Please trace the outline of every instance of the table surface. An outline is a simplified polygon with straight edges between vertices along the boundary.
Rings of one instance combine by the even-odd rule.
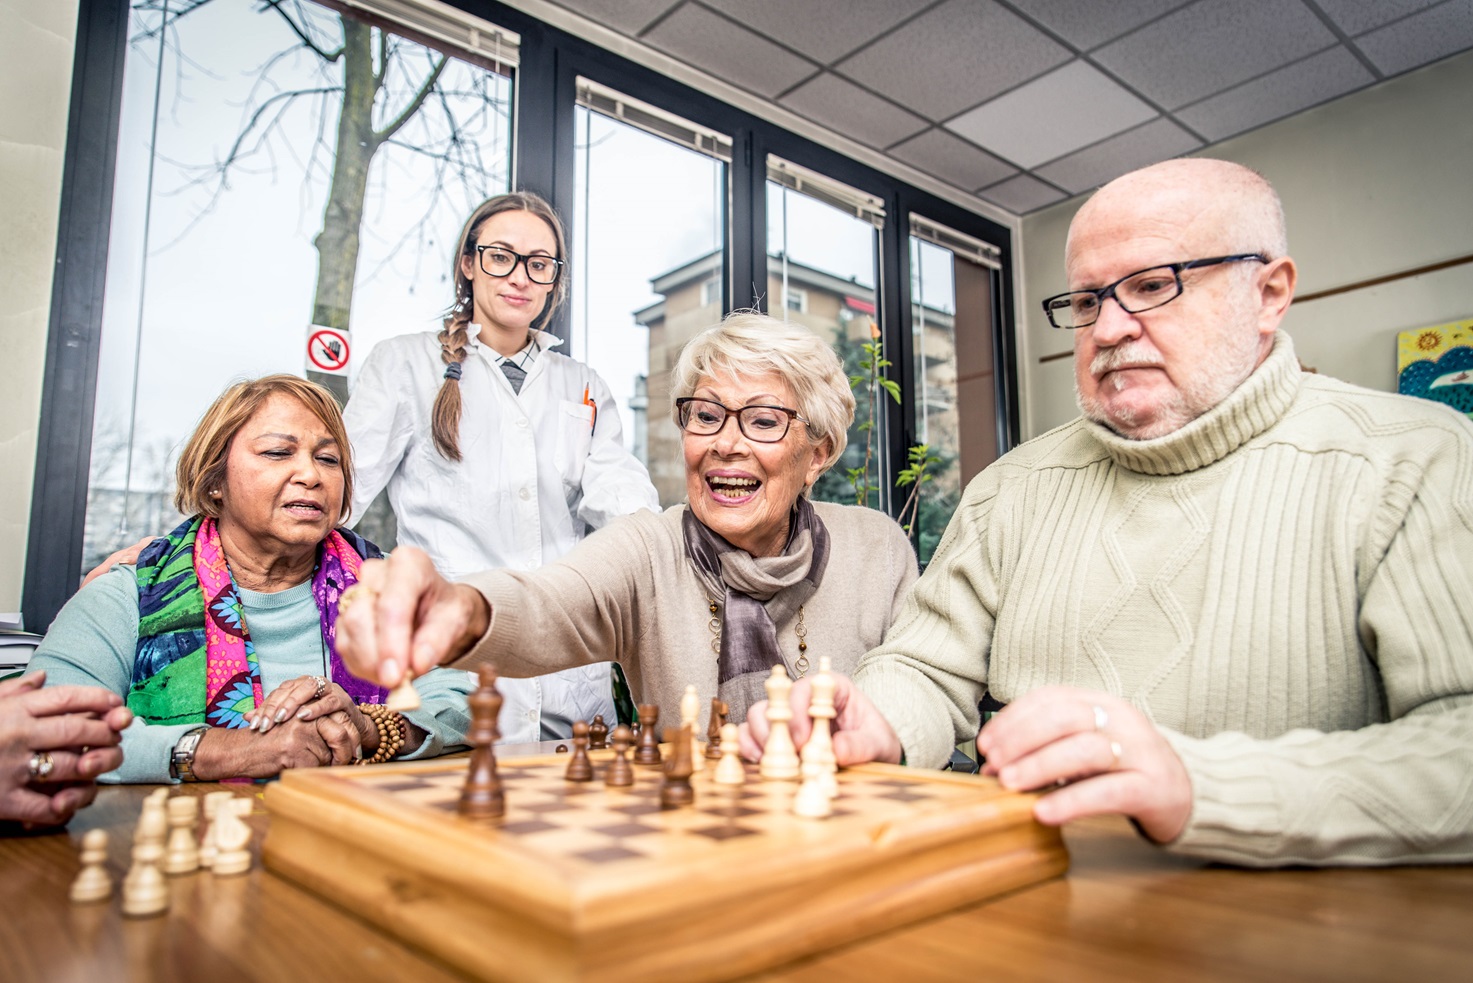
[[[1073,863],[1069,875],[760,975],[766,981],[895,980],[917,983],[977,976],[997,980],[1326,980],[1467,980],[1473,973],[1473,866],[1257,871],[1218,866],[1168,855],[1145,842],[1121,819],[1078,822],[1065,832]],[[108,904],[72,905],[66,891],[78,868],[81,835],[94,827],[110,831],[110,870],[118,880],[127,867],[131,836],[148,786],[110,786],[62,832],[0,839],[0,976],[19,981],[265,981],[326,979],[456,981],[464,978],[413,949],[378,933],[354,915],[262,869],[258,849],[269,824],[257,786],[182,785],[174,794],[203,794],[223,787],[257,797],[251,824],[257,863],[247,875],[223,878],[204,873],[169,879],[172,901],[168,914],[143,920],[122,917],[117,893]],[[499,748],[499,756],[548,751],[550,744]]]

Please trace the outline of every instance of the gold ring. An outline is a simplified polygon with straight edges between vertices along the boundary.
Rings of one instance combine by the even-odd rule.
[[[323,696],[327,689],[329,684],[327,679],[320,675],[315,675],[311,677],[314,681],[316,685],[316,692],[313,699],[319,699]]]
[[[28,762],[28,771],[31,779],[43,781],[49,778],[54,768],[54,762],[49,752],[45,751],[39,751],[32,754]]]
[[[373,595],[372,589],[359,582],[351,585],[340,595],[338,602],[338,616],[341,617],[346,614],[350,606],[358,600],[363,594]]]

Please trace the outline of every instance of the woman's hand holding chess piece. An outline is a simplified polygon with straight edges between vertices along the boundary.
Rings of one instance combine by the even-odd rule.
[[[399,547],[385,560],[364,562],[358,584],[371,595],[357,601],[338,619],[337,648],[349,670],[360,677],[390,688],[398,686],[407,675],[417,676],[460,657],[485,635],[491,620],[491,607],[482,594],[468,585],[449,582],[436,571],[427,554],[414,547]]]

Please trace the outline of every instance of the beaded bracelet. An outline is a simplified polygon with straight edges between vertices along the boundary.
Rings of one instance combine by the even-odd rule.
[[[379,734],[379,743],[375,754],[370,758],[360,758],[357,763],[361,765],[386,762],[396,756],[406,742],[406,721],[402,714],[377,704],[359,704],[358,708],[373,722]]]

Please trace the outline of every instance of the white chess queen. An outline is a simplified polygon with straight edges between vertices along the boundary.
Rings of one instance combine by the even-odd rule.
[[[799,679],[825,654],[838,672],[851,672],[862,654],[880,641],[917,571],[914,551],[895,521],[873,509],[808,501],[813,482],[839,459],[855,409],[845,370],[828,344],[803,326],[744,311],[699,335],[685,347],[672,374],[673,414],[682,434],[688,505],[625,517],[591,536],[563,559],[534,572],[494,570],[451,584],[420,551],[399,549],[387,563],[365,563],[362,584],[378,594],[374,603],[355,604],[342,624],[341,649],[349,668],[381,683],[395,685],[406,671],[494,662],[503,675],[528,675],[609,658],[621,663],[640,702],[659,705],[662,720],[675,720],[686,685],[694,683],[703,705],[719,695],[738,721],[765,695],[761,686],[776,663]]]
[[[429,756],[463,740],[467,679],[463,673],[432,673],[416,681],[423,706],[400,716],[383,708],[384,691],[354,678],[341,664],[335,641],[339,599],[377,548],[338,525],[352,494],[352,456],[337,404],[327,390],[294,376],[278,375],[236,384],[213,403],[180,454],[175,505],[187,518],[172,534],[152,541],[133,565],[118,566],[89,583],[63,608],[29,665],[46,673],[46,685],[97,685],[124,698],[135,719],[121,735],[122,764],[102,779],[127,782],[273,777],[285,768],[347,763],[359,757]]]

